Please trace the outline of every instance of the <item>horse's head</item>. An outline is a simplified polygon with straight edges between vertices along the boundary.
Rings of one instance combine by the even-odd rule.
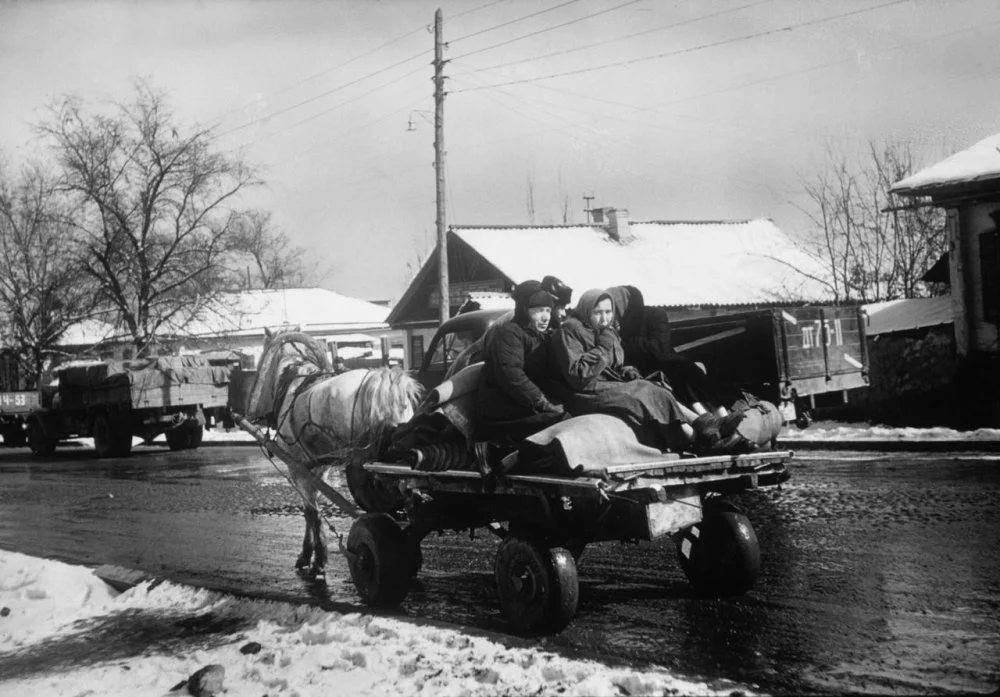
[[[320,371],[329,372],[331,368],[326,352],[318,342],[308,335],[300,332],[271,332],[265,329],[265,340],[255,379],[247,403],[247,418],[253,421],[262,419],[273,425],[283,395],[290,379]]]

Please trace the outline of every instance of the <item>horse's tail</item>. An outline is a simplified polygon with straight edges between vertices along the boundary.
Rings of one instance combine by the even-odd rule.
[[[376,454],[382,451],[396,426],[408,420],[423,397],[423,386],[407,372],[397,367],[381,367],[369,370],[359,388],[352,416],[354,436],[353,446],[367,448],[370,454]]]

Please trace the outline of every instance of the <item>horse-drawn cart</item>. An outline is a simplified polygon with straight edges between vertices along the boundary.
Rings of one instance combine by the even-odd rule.
[[[500,610],[516,631],[526,633],[558,631],[574,617],[578,602],[577,564],[586,545],[597,542],[650,540],[670,535],[676,544],[681,567],[695,588],[724,596],[750,589],[760,571],[760,549],[751,522],[725,496],[786,481],[792,452],[769,450],[749,454],[684,457],[641,445],[625,422],[608,415],[580,415],[544,430],[500,453],[470,439],[459,376],[438,388],[419,405],[416,381],[397,370],[379,369],[328,376],[307,337],[292,335],[270,342],[265,353],[266,381],[259,375],[251,392],[249,417],[233,414],[237,423],[255,437],[268,454],[288,464],[288,476],[305,501],[306,531],[297,567],[318,576],[324,573],[327,550],[316,497],[320,492],[354,521],[342,549],[361,599],[372,606],[401,603],[422,564],[421,543],[431,531],[487,529],[501,538],[494,566]],[[345,465],[353,502],[324,482],[317,472],[335,464]],[[452,440],[437,440],[437,433],[447,433]],[[262,431],[253,420],[275,431]]]
[[[742,593],[752,586],[760,570],[760,548],[750,520],[723,495],[781,483],[789,477],[785,464],[793,453],[784,451],[741,455],[666,459],[661,461],[614,465],[585,476],[514,474],[495,479],[476,471],[420,472],[400,463],[370,462],[363,467],[378,480],[396,485],[404,495],[407,521],[401,525],[386,513],[368,513],[355,520],[347,540],[352,578],[364,602],[375,605],[397,603],[404,599],[411,579],[420,570],[420,542],[430,531],[488,529],[502,539],[493,565],[502,615],[521,633],[558,631],[575,616],[578,598],[577,563],[587,543],[616,540],[651,540],[670,534],[676,544],[681,568],[699,591],[723,595]]]

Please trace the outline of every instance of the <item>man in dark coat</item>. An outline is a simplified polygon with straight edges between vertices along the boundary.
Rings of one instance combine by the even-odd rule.
[[[553,303],[553,296],[542,289],[538,281],[530,280],[521,283],[514,289],[515,309],[512,321],[497,326],[484,348],[484,364],[478,389],[479,433],[483,439],[514,443],[566,417],[565,408],[549,400],[539,385],[550,379],[549,328]]]

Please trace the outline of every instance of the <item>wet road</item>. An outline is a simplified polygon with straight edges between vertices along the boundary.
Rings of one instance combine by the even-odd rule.
[[[581,598],[578,616],[566,631],[542,642],[546,649],[637,663],[657,663],[689,677],[734,679],[777,694],[862,692],[888,694],[993,692],[1000,683],[1000,458],[984,455],[845,453],[803,453],[793,463],[793,478],[781,488],[752,492],[741,497],[761,541],[764,571],[754,590],[738,599],[706,599],[691,595],[668,541],[630,545],[608,543],[588,548],[580,564]],[[0,450],[0,548],[82,564],[118,564],[183,582],[298,602],[318,602],[340,609],[357,605],[343,557],[332,553],[328,588],[308,587],[292,570],[303,529],[295,492],[259,452],[253,447],[212,447],[189,453],[139,447],[130,459],[96,461],[88,451],[59,450],[51,461],[33,462],[25,450]],[[472,542],[467,535],[447,534],[424,540],[424,570],[400,612],[411,618],[460,624],[502,634],[504,629],[494,597],[492,563],[496,542],[484,534]],[[345,534],[350,521],[332,518]]]

